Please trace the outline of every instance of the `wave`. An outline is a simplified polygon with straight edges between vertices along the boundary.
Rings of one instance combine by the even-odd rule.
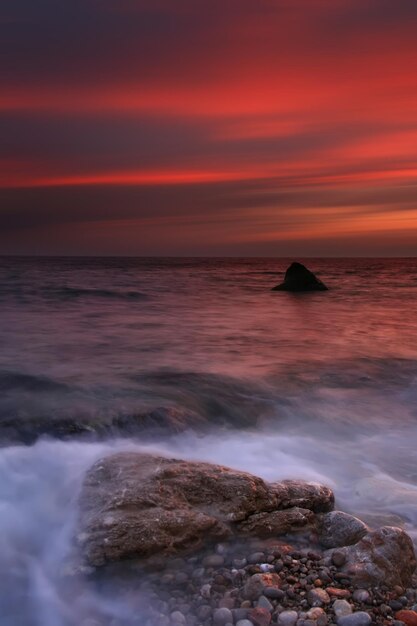
[[[116,299],[139,300],[147,298],[147,295],[141,292],[133,290],[117,290],[93,288],[63,286],[58,288],[49,288],[43,291],[48,295],[64,299],[74,299],[86,297],[109,299]]]
[[[0,392],[6,393],[10,391],[24,391],[45,393],[46,392],[60,392],[68,390],[68,386],[64,383],[52,379],[46,376],[42,375],[29,374],[16,371],[4,370],[0,370]]]

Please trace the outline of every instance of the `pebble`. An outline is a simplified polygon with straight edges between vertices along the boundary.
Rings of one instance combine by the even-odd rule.
[[[281,600],[285,597],[285,592],[280,589],[277,587],[266,587],[263,591],[264,596],[268,597],[266,598]]]
[[[250,620],[246,619],[241,619],[236,622],[236,626],[253,626],[253,624]]]
[[[372,620],[371,616],[366,612],[362,611],[358,611],[341,617],[337,619],[338,626],[367,626],[371,624]]]
[[[371,603],[371,596],[369,592],[367,590],[363,589],[356,589],[353,593],[353,597],[354,601],[362,603]]]
[[[307,595],[307,600],[311,607],[315,607],[325,605],[330,603],[330,597],[328,593],[324,589],[318,588],[314,588],[309,591]]]
[[[257,607],[252,609],[248,611],[248,617],[252,623],[256,626],[269,626],[272,618],[271,614],[268,610],[264,608]]]
[[[233,623],[233,615],[230,609],[224,607],[222,608],[218,608],[214,610],[213,615],[213,624],[216,626],[224,626],[229,623]]]
[[[170,614],[171,621],[175,624],[184,624],[186,623],[186,619],[184,615],[179,611],[175,611]]]
[[[271,612],[272,612],[274,607],[268,599],[268,598],[263,595],[261,595],[258,600],[257,603],[257,607],[264,608]]]
[[[209,584],[205,584],[201,587],[200,592],[201,596],[206,599],[210,598],[211,594],[211,585]]]
[[[403,622],[408,626],[417,626],[417,612],[416,612],[412,610],[405,610],[403,609],[395,613],[395,618]]]
[[[326,626],[328,621],[328,618],[326,613],[323,609],[319,607],[316,607],[309,610],[306,615],[306,619],[314,621],[317,625],[318,626]]]
[[[326,590],[329,595],[333,597],[335,597],[341,599],[349,598],[351,595],[350,591],[347,589],[342,589],[331,587],[327,587]]]
[[[333,610],[335,614],[337,619],[338,619],[344,616],[349,615],[352,613],[352,607],[346,600],[342,599],[339,599],[334,601],[333,606]]]
[[[337,567],[342,567],[346,562],[346,556],[344,552],[340,550],[334,550],[332,554],[331,559],[332,563]]]
[[[220,567],[225,564],[224,563],[225,559],[223,558],[225,557],[220,554],[213,554],[204,558],[202,563],[204,567],[210,568],[209,567],[215,568],[216,567]]]
[[[297,612],[293,610],[284,610],[279,614],[278,618],[278,622],[277,622],[279,626],[295,626],[296,623],[299,617]]]
[[[265,560],[265,556],[263,552],[256,552],[248,556],[247,561],[250,564],[257,564],[261,563]]]

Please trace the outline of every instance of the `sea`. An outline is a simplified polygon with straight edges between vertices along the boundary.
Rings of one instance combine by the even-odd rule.
[[[73,591],[70,560],[78,514],[77,501],[84,474],[96,459],[119,450],[147,450],[175,457],[220,463],[273,480],[296,478],[325,483],[334,489],[338,508],[353,513],[373,525],[402,525],[417,543],[417,259],[164,258],[51,258],[5,257],[0,259],[0,618],[1,626],[128,626],[141,623],[141,616],[124,602],[121,590],[106,591],[87,582]],[[146,432],[110,432],[96,436],[93,426],[89,437],[55,436],[43,431],[31,441],[10,440],[10,425],[48,423],[107,424],[162,407],[182,411],[189,420],[181,432],[163,431],[150,438]],[[305,263],[330,289],[325,292],[293,293],[272,291],[293,259]]]

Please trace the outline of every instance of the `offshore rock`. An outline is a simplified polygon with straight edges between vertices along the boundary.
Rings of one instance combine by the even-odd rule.
[[[411,583],[412,575],[416,567],[416,559],[412,539],[400,528],[386,526],[368,533],[357,544],[337,549],[345,554],[346,562],[340,571],[346,573],[354,586],[361,587],[376,586],[380,584],[393,587],[397,585],[408,587]],[[333,552],[329,551],[330,557]]]
[[[320,485],[296,481],[268,484],[258,477],[217,465],[179,460],[138,453],[127,452],[113,455],[97,461],[86,475],[80,498],[80,532],[78,537],[89,565],[99,566],[109,562],[130,558],[146,558],[152,555],[174,555],[197,550],[208,544],[227,538],[240,532],[239,526],[257,514],[269,514],[282,509],[290,509],[285,516],[285,532],[292,530],[290,519],[299,529],[299,519],[310,519],[310,513],[290,510],[297,502],[310,511],[329,510],[335,498],[331,490]],[[267,525],[254,519],[252,529],[245,527],[245,535],[249,532],[265,534]],[[271,525],[271,534],[276,535],[278,521]]]
[[[284,282],[276,286],[271,290],[280,291],[291,291],[295,292],[306,291],[324,291],[328,289],[324,283],[302,264],[297,262],[293,262],[286,271],[285,275]]]

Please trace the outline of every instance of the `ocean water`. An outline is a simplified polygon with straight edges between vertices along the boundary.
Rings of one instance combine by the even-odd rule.
[[[378,525],[387,522],[403,525],[417,542],[417,259],[313,259],[303,260],[330,288],[328,292],[297,294],[270,291],[280,280],[291,259],[54,259],[4,258],[0,260],[0,598],[1,626],[88,626],[99,615],[105,625],[141,624],[140,618],[119,593],[102,592],[86,583],[74,590],[68,571],[77,512],[77,498],[84,473],[97,457],[122,449],[150,449],[179,457],[217,462],[253,472],[267,479],[298,478],[321,481],[335,488],[338,506]],[[21,424],[53,423],[106,424],[143,413],[158,407],[173,407],[185,412],[188,428],[174,435],[165,431],[149,440],[144,432],[61,439],[45,435],[27,446],[10,437],[10,427],[18,433]]]

